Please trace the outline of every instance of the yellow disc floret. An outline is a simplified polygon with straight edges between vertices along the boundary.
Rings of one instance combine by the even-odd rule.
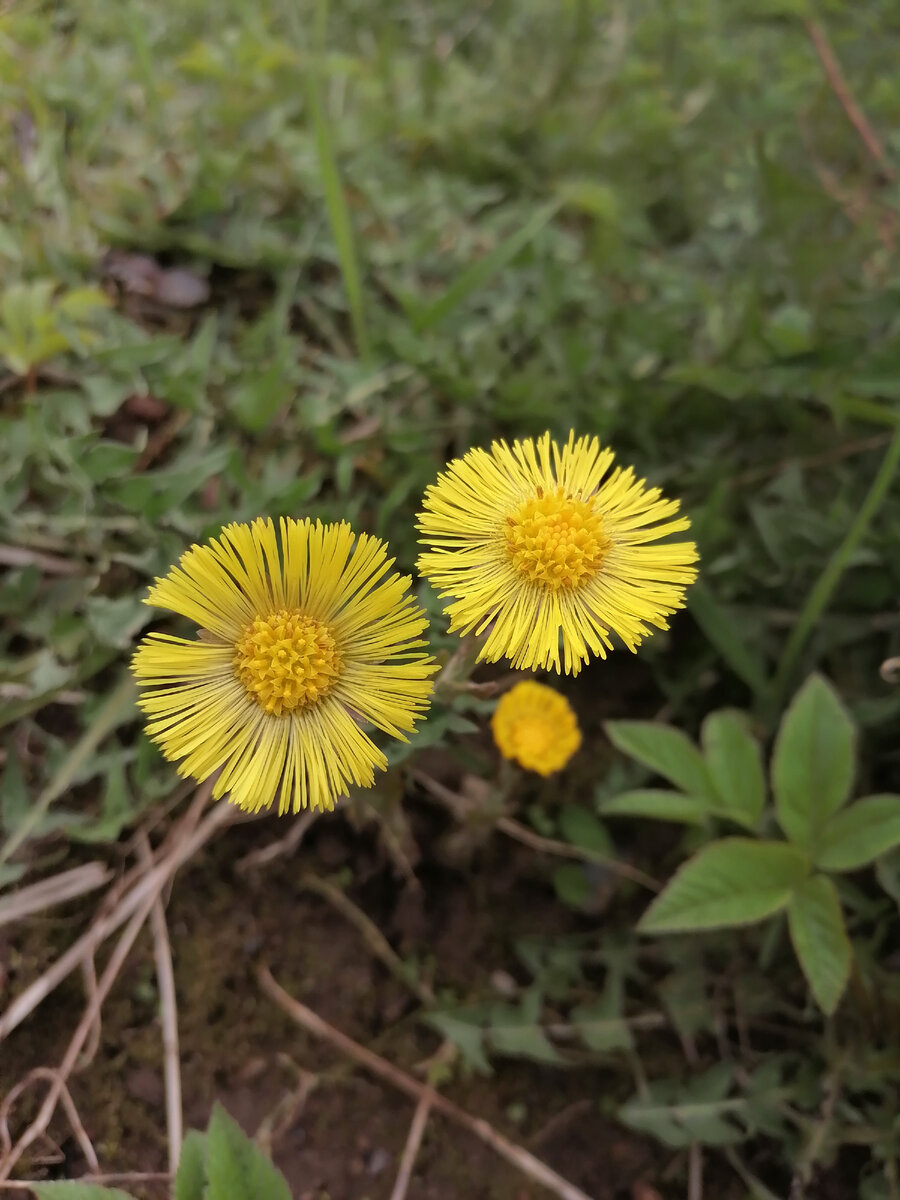
[[[554,491],[525,501],[506,521],[506,543],[513,566],[520,575],[533,582],[555,591],[561,588],[574,589],[596,573],[611,543],[603,531],[602,517],[589,503],[558,488]]]
[[[495,741],[503,757],[515,760],[525,768],[546,776],[564,767],[581,745],[581,735],[574,712],[566,699],[554,690],[534,681],[524,681],[517,684],[500,699],[492,719],[492,729]]]
[[[325,623],[296,611],[281,610],[266,616],[258,616],[245,627],[235,647],[234,667],[239,678],[248,692],[266,712],[279,716],[284,711],[314,705],[327,694],[339,673],[341,656],[331,631]]]

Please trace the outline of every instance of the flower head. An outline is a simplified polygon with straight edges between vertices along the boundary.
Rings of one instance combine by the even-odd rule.
[[[212,795],[228,793],[235,804],[254,811],[278,803],[279,813],[306,807],[333,809],[335,797],[348,794],[349,785],[372,786],[375,767],[386,768],[386,757],[361,727],[367,723],[401,740],[427,708],[436,664],[421,651],[427,619],[408,592],[409,578],[388,573],[393,564],[382,541],[362,534],[358,539],[346,523],[328,525],[282,518],[277,529],[270,519],[226,526],[208,545],[192,547],[150,590],[146,602],[184,615],[202,626],[197,641],[151,633],[138,647],[131,666],[143,690],[139,703],[149,717],[148,732],[168,759],[181,760],[178,773],[202,780],[221,769]]]
[[[478,448],[453,461],[426,492],[418,527],[428,550],[419,557],[418,570],[449,598],[450,630],[462,634],[491,628],[478,656],[491,662],[507,656],[516,669],[551,668],[576,674],[592,654],[605,658],[615,633],[632,652],[653,627],[668,629],[666,617],[684,605],[684,588],[695,580],[698,555],[693,541],[657,543],[661,537],[690,528],[687,517],[675,517],[680,505],[636,478],[632,467],[611,469],[614,455],[595,438],[570,436],[562,448],[546,434],[536,441],[493,442],[490,452]]]
[[[500,699],[492,718],[492,729],[495,742],[504,758],[516,760],[522,767],[546,776],[563,768],[579,748],[582,740],[576,717],[566,698],[550,688],[531,680],[519,682]]]

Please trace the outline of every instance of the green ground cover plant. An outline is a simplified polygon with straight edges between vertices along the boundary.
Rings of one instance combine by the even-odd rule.
[[[88,1062],[93,1028],[144,942],[157,956],[129,992],[147,1027],[195,994],[188,953],[166,986],[163,893],[179,868],[212,861],[235,914],[252,903],[244,882],[287,870],[293,903],[332,909],[403,999],[352,1027],[352,1043],[406,1074],[492,1117],[527,1185],[570,1196],[691,1196],[898,1200],[900,837],[898,758],[900,359],[897,295],[900,16],[885,2],[540,0],[222,4],[21,0],[0,6],[0,864],[0,1100],[11,1137],[0,1141],[0,1180],[34,1181],[37,1196],[99,1197],[105,1173],[159,1175],[109,1183],[136,1196],[230,1196],[215,1155],[244,1164],[261,1196],[323,1191],[299,1170],[286,1184],[206,1092],[186,1140],[170,1053],[154,1134],[105,1136],[102,1113],[125,1102],[114,1071]],[[234,826],[235,811],[183,783],[144,733],[127,664],[140,636],[181,629],[142,600],[187,547],[261,515],[343,521],[387,540],[429,618],[430,651],[441,664],[429,717],[410,743],[385,743],[388,772],[333,813]],[[492,714],[519,676],[475,663],[478,641],[450,635],[438,596],[414,571],[422,495],[448,461],[495,439],[569,435],[592,434],[690,515],[701,571],[671,629],[569,676],[539,675],[570,702],[582,731],[578,752],[546,780],[503,757],[491,738]],[[403,904],[449,924],[442,895],[486,931],[463,972],[437,937],[397,932]],[[582,1154],[529,1150],[562,1087],[605,1134]],[[274,1013],[279,978],[305,997],[312,974],[285,950],[263,985],[274,943],[262,941],[239,986]],[[260,1112],[240,1124],[281,1164],[287,1135]],[[57,1054],[45,1010],[60,993],[74,1041]],[[644,1148],[640,1168],[598,1166],[617,1137]],[[484,1175],[484,1195],[513,1196],[519,1183]],[[515,899],[515,921],[490,889],[496,876]],[[365,1184],[387,1198],[398,1171]],[[60,1159],[42,1153],[47,1129],[63,1144]],[[366,1116],[341,1092],[354,1132]]]

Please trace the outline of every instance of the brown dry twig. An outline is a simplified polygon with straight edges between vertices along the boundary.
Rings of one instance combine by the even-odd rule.
[[[66,575],[75,575],[83,573],[83,565],[66,558],[14,545],[2,544],[0,548],[0,565],[18,567],[33,565],[45,574]]]
[[[877,162],[885,178],[893,180],[896,174],[879,139],[854,96],[822,26],[816,19],[809,18],[804,23],[824,69],[828,82],[871,157]]]
[[[148,896],[158,895],[180,865],[192,856],[219,829],[234,819],[236,811],[226,804],[216,806],[197,827],[200,813],[212,790],[213,780],[209,780],[197,790],[194,802],[167,840],[164,853],[152,870],[139,874],[134,885],[120,898],[120,887],[113,888],[117,900],[110,911],[103,904],[89,929],[46,971],[16,997],[0,1018],[0,1042],[7,1036],[74,970],[88,957],[93,955],[100,944],[128,920]]]
[[[154,1182],[168,1183],[171,1177],[167,1172],[121,1172],[119,1173],[91,1173],[80,1176],[77,1181],[80,1184],[96,1184],[107,1185]],[[33,1191],[34,1181],[16,1181],[8,1180],[3,1183],[4,1189],[10,1190]]]
[[[317,810],[309,809],[293,822],[291,828],[287,834],[266,846],[252,851],[237,861],[235,870],[242,874],[254,869],[267,865],[281,857],[293,854],[299,847],[309,829],[315,821],[318,815]]]
[[[500,815],[494,822],[496,828],[507,836],[537,851],[573,860],[595,864],[606,868],[613,873],[629,879],[654,892],[661,891],[661,885],[649,875],[628,863],[592,850],[554,839],[544,837],[512,818]],[[414,769],[411,777],[429,794],[440,802],[458,820],[463,821],[472,809],[471,803],[420,769]]]
[[[688,1200],[703,1200],[703,1154],[702,1145],[697,1141],[690,1143],[688,1162]]]
[[[158,985],[163,1048],[169,1171],[173,1178],[178,1168],[183,1137],[183,1115],[176,996],[171,951],[162,897],[157,893],[150,916],[154,945],[154,954]],[[153,862],[149,841],[144,834],[139,846],[141,856],[149,868]]]
[[[529,1143],[532,1147],[536,1148],[549,1141],[572,1122],[589,1112],[593,1107],[593,1100],[586,1098],[581,1098],[570,1103],[547,1120],[545,1124],[529,1138]]]
[[[429,984],[414,977],[408,966],[394,950],[376,924],[340,889],[326,880],[308,873],[301,880],[301,886],[306,890],[311,891],[323,898],[351,924],[357,929],[373,954],[397,980],[410,990],[424,1005],[434,1005],[435,995]]]
[[[48,1128],[64,1090],[102,1004],[109,993],[139,933],[149,916],[159,890],[151,890],[137,909],[119,940],[99,980],[96,992],[89,1002],[73,1034],[58,1070],[54,1072],[50,1088],[35,1118],[0,1162],[0,1181],[6,1180],[14,1167],[24,1153]]]
[[[300,1068],[287,1055],[280,1053],[276,1056],[281,1064],[289,1066],[296,1075],[299,1082],[295,1088],[281,1097],[273,1109],[263,1118],[254,1136],[254,1140],[271,1158],[273,1145],[291,1128],[303,1112],[310,1095],[318,1086],[321,1079],[318,1075]]]
[[[60,1073],[51,1068],[41,1067],[32,1070],[9,1091],[0,1107],[0,1161],[13,1149],[8,1122],[10,1112],[15,1102],[22,1093],[36,1081],[47,1080],[56,1085]],[[93,1146],[85,1130],[66,1084],[63,1080],[60,1084],[59,1099],[66,1113],[70,1125],[84,1157],[92,1171],[99,1171],[99,1162]]]
[[[503,1136],[486,1120],[474,1117],[441,1095],[341,1032],[282,989],[266,967],[260,967],[258,977],[261,988],[277,1005],[309,1033],[329,1044],[376,1076],[419,1102],[428,1100],[432,1108],[471,1133],[528,1177],[564,1200],[591,1200],[586,1194],[554,1171],[524,1148]]]
[[[190,415],[189,411],[181,409],[175,412],[160,426],[148,440],[144,449],[135,463],[133,469],[134,473],[139,473],[145,470],[155,462],[168,448],[188,422]]]
[[[822,453],[798,458],[785,458],[771,465],[749,469],[732,477],[732,486],[740,487],[776,476],[786,469],[793,467],[808,469],[829,465],[839,460],[882,447],[890,441],[893,433],[885,432],[849,442]]]
[[[432,1105],[431,1097],[426,1095],[419,1100],[404,1148],[398,1172],[390,1200],[405,1200],[413,1170]]]
[[[14,922],[42,911],[49,907],[81,896],[102,886],[110,878],[110,872],[103,862],[95,861],[60,873],[19,889],[0,898],[0,926]]]
[[[652,891],[657,892],[661,891],[661,885],[649,875],[627,863],[584,848],[554,839],[546,838],[511,818],[507,817],[499,817],[496,822],[496,827],[511,838],[536,850],[558,856],[599,865]]]
[[[99,1048],[102,1031],[102,1016],[98,1005],[96,1019],[91,1028],[88,1039],[76,1067],[76,1071],[82,1071],[92,1062]],[[92,1004],[98,987],[95,959],[93,955],[88,955],[81,963],[82,975],[88,1004]]]

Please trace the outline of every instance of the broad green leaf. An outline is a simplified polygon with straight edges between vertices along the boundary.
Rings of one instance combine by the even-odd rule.
[[[784,842],[729,838],[711,844],[682,866],[645,914],[638,927],[641,932],[651,934],[727,927],[754,923],[782,909],[788,902],[793,891],[808,875],[809,861],[802,852]]]
[[[608,224],[617,224],[621,214],[621,208],[618,197],[614,189],[605,184],[589,179],[574,179],[565,181],[560,186],[559,191],[566,205],[589,214]]]
[[[811,849],[831,816],[843,805],[849,796],[853,777],[855,732],[852,722],[832,686],[820,675],[812,675],[795,696],[782,721],[776,741],[772,763],[772,780],[778,819],[787,837],[801,848]]]
[[[110,301],[106,294],[97,288],[89,287],[83,287],[70,290],[58,300],[55,306],[58,312],[75,321],[80,321],[93,315],[97,310],[109,307]]]
[[[875,863],[875,873],[879,884],[884,890],[895,902],[900,910],[900,853],[894,852],[877,859]],[[2,885],[2,878],[0,878],[0,885]]]
[[[607,734],[616,747],[674,784],[688,795],[715,798],[715,793],[705,763],[699,751],[683,732],[667,726],[644,721],[614,721],[604,723]]]
[[[96,1184],[85,1184],[74,1181],[55,1181],[46,1183],[34,1183],[29,1185],[38,1200],[135,1200],[131,1194],[117,1188],[109,1188]]]
[[[578,911],[589,909],[594,892],[584,864],[569,863],[561,865],[554,870],[552,880],[557,897],[566,905]]]
[[[845,929],[840,903],[834,884],[827,876],[817,875],[808,879],[792,896],[788,909],[788,918],[791,937],[798,959],[816,1000],[823,1011],[829,1015],[835,1011],[848,980],[852,956],[852,948]]]
[[[208,1182],[205,1200],[247,1200],[252,1197],[256,1200],[291,1200],[291,1194],[284,1177],[244,1133],[218,1103],[213,1109],[207,1132],[207,1155],[206,1170]]]
[[[289,403],[294,393],[294,388],[291,382],[285,378],[281,365],[276,363],[273,367],[240,381],[228,394],[227,401],[230,410],[244,429],[254,433],[261,432],[269,426],[279,411]]]
[[[881,794],[863,798],[834,816],[823,830],[815,857],[816,864],[824,870],[839,871],[855,870],[900,845],[900,795]]]
[[[724,710],[712,714],[705,720],[702,730],[702,741],[707,768],[719,798],[719,806],[736,822],[752,830],[756,829],[765,804],[766,794],[765,776],[760,746],[747,727],[747,720],[737,711]]]
[[[702,824],[710,814],[712,806],[711,800],[662,789],[639,789],[606,799],[599,806],[603,816],[633,816],[691,824]]]
[[[593,813],[576,805],[566,805],[561,811],[559,817],[560,830],[564,838],[572,844],[595,852],[599,854],[610,855],[614,853],[614,848],[608,832]]]
[[[175,1179],[173,1200],[204,1200],[204,1190],[206,1183],[205,1159],[206,1155],[206,1136],[196,1131],[191,1131],[185,1136]]]

